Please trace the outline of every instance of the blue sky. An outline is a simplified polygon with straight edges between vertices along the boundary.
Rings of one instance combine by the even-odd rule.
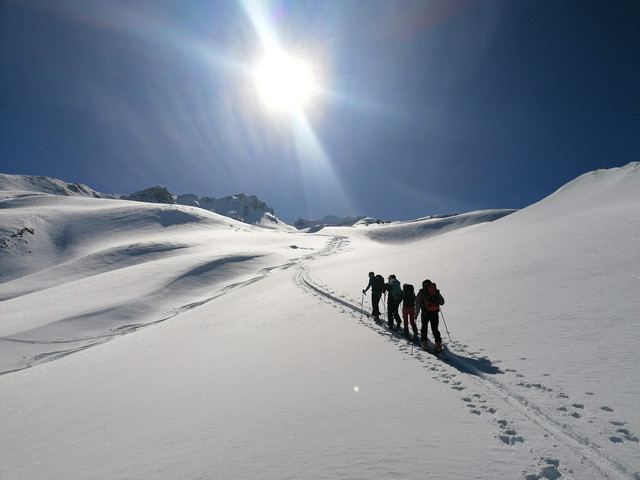
[[[313,219],[328,215],[367,215],[388,220],[406,220],[437,213],[457,213],[490,208],[522,208],[541,199],[580,174],[601,167],[613,167],[640,160],[640,3],[636,1],[443,0],[437,1],[367,0],[254,2],[167,0],[55,0],[7,0],[0,2],[0,173],[50,176],[87,185],[104,193],[128,193],[162,183],[174,194],[189,193],[218,197],[240,193],[254,194],[271,206],[279,217],[292,224],[298,217]],[[311,63],[320,77],[319,92],[304,111],[270,112],[260,105],[251,74],[267,40]]]

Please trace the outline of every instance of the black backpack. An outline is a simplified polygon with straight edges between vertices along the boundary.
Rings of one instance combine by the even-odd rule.
[[[415,293],[414,286],[410,284],[404,284],[403,287],[403,298],[404,302],[408,305],[413,305],[413,304],[415,300]]]
[[[374,278],[374,283],[373,281],[372,289],[377,292],[383,292],[385,288],[385,284],[384,279],[382,275],[376,275]]]

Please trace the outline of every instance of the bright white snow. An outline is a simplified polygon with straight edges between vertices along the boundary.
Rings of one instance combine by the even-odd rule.
[[[382,225],[325,228],[314,234],[254,227],[198,208],[51,194],[4,176],[0,189],[0,371],[0,473],[1,479],[337,479],[640,479],[640,377],[637,351],[640,337],[640,163],[587,173],[538,203],[517,212],[497,211]],[[441,321],[449,363],[436,358],[374,323],[360,311],[370,311],[370,297],[361,295],[370,269],[418,286],[425,277],[437,282],[446,300],[443,312],[451,339]]]

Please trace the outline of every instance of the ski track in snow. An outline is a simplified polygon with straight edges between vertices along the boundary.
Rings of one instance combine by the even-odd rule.
[[[0,372],[0,376],[29,368],[47,362],[56,360],[101,344],[126,334],[134,332],[143,328],[161,323],[171,319],[185,312],[203,305],[222,296],[231,291],[251,285],[265,278],[273,272],[288,269],[297,265],[302,261],[308,260],[320,256],[329,255],[340,250],[340,246],[348,239],[341,237],[331,237],[325,247],[320,250],[283,264],[264,268],[258,272],[256,276],[246,280],[227,285],[211,296],[175,308],[165,316],[157,320],[136,324],[123,325],[110,329],[108,333],[102,335],[82,337],[66,340],[43,340],[23,339],[7,337],[0,337],[0,342],[29,344],[36,345],[50,345],[56,348],[52,351],[39,353],[28,359],[24,358],[18,367]],[[207,265],[202,265],[193,269],[196,270],[210,267]],[[68,348],[60,348],[63,344]]]
[[[598,478],[607,479],[629,479],[640,480],[639,472],[632,472],[602,449],[598,442],[609,441],[616,443],[631,442],[629,447],[637,449],[638,436],[623,428],[626,422],[613,420],[609,418],[598,419],[603,425],[607,425],[616,432],[607,433],[602,426],[597,439],[581,432],[581,424],[573,425],[566,422],[566,417],[576,420],[581,419],[585,404],[572,401],[569,396],[546,387],[538,382],[527,382],[523,375],[512,369],[502,370],[486,357],[468,350],[468,345],[451,340],[453,351],[446,349],[443,359],[426,352],[406,339],[403,334],[376,323],[364,311],[363,301],[358,305],[357,300],[338,294],[316,280],[312,280],[309,270],[301,261],[297,261],[294,283],[300,288],[333,305],[365,327],[374,331],[394,343],[401,352],[424,364],[434,380],[441,382],[460,392],[460,397],[473,415],[487,415],[496,426],[496,440],[515,448],[527,448],[526,436],[519,433],[519,428],[530,430],[533,425],[538,434],[546,438],[553,451],[559,454],[552,457],[545,451],[530,450],[533,459],[531,467],[535,473],[523,472],[524,478],[530,480],[570,478],[582,479],[581,471],[597,472]],[[328,243],[324,254],[336,253],[346,247],[348,239],[337,236]],[[538,406],[532,399],[533,393],[540,394],[551,404],[561,403],[554,411]],[[614,409],[603,405],[595,414],[612,413]],[[501,411],[509,412],[509,420],[502,417]],[[554,458],[561,453],[565,454],[560,458]],[[495,377],[499,374],[503,381]]]
[[[637,449],[638,436],[624,428],[626,422],[609,418],[599,421],[610,426],[610,432],[600,430],[598,439],[580,432],[580,424],[574,425],[585,413],[585,404],[573,401],[561,392],[555,392],[538,382],[527,382],[523,375],[512,369],[502,369],[479,352],[471,352],[468,345],[455,341],[450,342],[452,350],[446,349],[444,358],[438,358],[405,339],[402,333],[393,331],[371,320],[354,298],[346,294],[338,294],[312,277],[306,263],[319,256],[333,255],[345,250],[349,244],[348,237],[334,236],[329,239],[323,249],[285,263],[260,270],[255,277],[225,286],[214,295],[176,308],[165,317],[152,322],[120,326],[106,335],[91,338],[57,341],[42,341],[0,338],[3,341],[57,345],[66,344],[74,347],[37,355],[20,368],[0,373],[4,375],[48,361],[52,361],[146,327],[166,321],[180,314],[203,305],[233,290],[251,285],[267,277],[273,272],[295,268],[294,283],[298,288],[332,305],[365,328],[369,328],[397,346],[399,351],[421,363],[432,379],[456,389],[472,415],[484,416],[496,426],[495,440],[514,448],[528,448],[526,437],[520,430],[531,430],[531,426],[535,427],[534,433],[546,437],[546,441],[533,443],[537,445],[547,443],[556,454],[552,457],[547,452],[530,449],[531,461],[527,471],[521,472],[526,480],[571,478],[580,479],[582,471],[597,472],[598,479],[629,479],[640,480],[640,474],[631,472],[604,451],[597,443],[602,440],[620,444],[627,443]],[[554,411],[537,406],[533,398],[539,394],[551,404],[561,403]],[[612,414],[614,409],[603,405],[595,415]],[[566,422],[573,419],[573,425]]]

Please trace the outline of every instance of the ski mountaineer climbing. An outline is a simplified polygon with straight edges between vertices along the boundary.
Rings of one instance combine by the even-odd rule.
[[[418,330],[415,321],[415,308],[414,304],[416,296],[415,293],[414,286],[410,284],[403,284],[403,293],[402,297],[403,301],[403,305],[402,314],[404,326],[404,333],[407,338],[409,338],[409,332],[408,325],[410,321],[413,332],[413,341],[417,343],[418,337]]]
[[[377,275],[373,272],[369,272],[369,282],[367,286],[363,291],[363,295],[371,288],[372,292],[372,312],[371,314],[376,322],[378,323],[380,322],[380,318],[379,302],[381,298],[384,291],[384,280],[381,275]]]
[[[429,322],[431,324],[431,328],[435,341],[435,352],[438,353],[442,352],[442,339],[438,329],[440,305],[445,303],[444,299],[437,288],[436,284],[427,279],[423,281],[422,288],[418,293],[416,297],[415,304],[416,312],[422,312],[422,328],[421,332],[422,340],[422,348],[427,350],[427,334]]]
[[[401,320],[398,309],[402,301],[402,289],[400,283],[393,274],[388,277],[388,282],[385,286],[385,291],[389,292],[387,300],[388,328],[393,329],[394,327],[394,319],[397,324],[397,329],[400,330],[401,324]]]

